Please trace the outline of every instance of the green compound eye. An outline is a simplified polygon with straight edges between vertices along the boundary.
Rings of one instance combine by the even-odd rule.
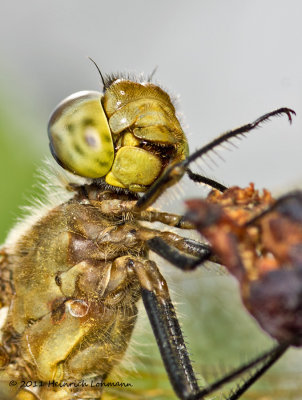
[[[48,132],[52,154],[58,162],[64,168],[78,175],[89,178],[97,178],[105,176],[111,168],[114,158],[114,150],[112,137],[105,113],[102,106],[101,101],[102,94],[95,91],[80,91],[68,97],[59,104],[52,114],[48,126]]]

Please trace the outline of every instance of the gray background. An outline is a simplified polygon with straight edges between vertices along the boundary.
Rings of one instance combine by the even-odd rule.
[[[1,160],[7,157],[6,164],[1,166],[2,194],[0,201],[1,214],[11,221],[15,219],[17,212],[10,202],[20,206],[30,192],[28,180],[34,182],[33,171],[48,152],[46,129],[49,114],[59,101],[71,93],[86,89],[98,90],[100,86],[97,72],[86,56],[91,56],[105,73],[124,71],[149,73],[158,65],[155,79],[173,94],[180,95],[180,110],[185,131],[188,135],[191,151],[223,132],[253,120],[262,114],[281,106],[289,106],[296,110],[297,114],[291,127],[285,117],[272,120],[240,143],[238,150],[224,153],[225,164],[216,159],[219,166],[204,171],[226,184],[246,185],[253,180],[259,188],[266,187],[276,194],[301,186],[302,110],[302,5],[300,1],[263,0],[147,1],[54,0],[50,1],[33,0],[19,1],[1,1],[0,45],[1,63],[0,68],[1,106],[3,115],[14,123],[14,129],[6,128],[1,130],[1,138],[11,142],[10,150],[0,151]],[[197,353],[229,360],[231,352],[241,352],[249,346],[248,323],[240,338],[227,329],[237,329],[238,321],[234,324],[231,296],[238,291],[234,283],[218,286],[212,277],[201,278],[194,274],[184,279],[183,290],[200,292],[204,283],[202,303],[197,296],[190,303],[199,305],[196,331],[190,337],[198,338]],[[296,372],[301,366],[301,354],[294,352],[282,368]],[[221,311],[229,322],[228,327],[216,323],[208,317]],[[202,324],[204,334],[201,341],[199,318],[204,318]],[[7,228],[13,222],[3,222],[2,235]],[[216,305],[210,306],[205,299],[213,297]],[[188,308],[182,312],[188,314],[187,325],[192,325]],[[226,341],[215,337],[228,332]],[[191,188],[186,197],[198,193]],[[254,354],[254,345],[251,341],[250,350]],[[230,353],[223,354],[225,348],[230,348]],[[223,291],[225,297],[219,297]]]

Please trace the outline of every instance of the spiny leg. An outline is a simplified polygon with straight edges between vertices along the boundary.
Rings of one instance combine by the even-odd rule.
[[[146,210],[140,211],[135,210],[136,201],[131,200],[129,201],[115,199],[113,200],[103,200],[101,201],[89,200],[89,204],[97,208],[104,214],[107,216],[117,218],[121,218],[122,221],[134,218],[139,221],[155,222],[159,222],[169,226],[171,226],[182,229],[195,229],[194,225],[189,221],[182,215],[158,211],[151,208]]]
[[[171,232],[163,232],[158,230],[142,227],[134,233],[139,239],[147,243],[148,247],[155,252],[182,269],[191,269],[204,261],[209,260],[215,262],[219,262],[217,258],[213,255],[209,245],[188,239]],[[171,226],[183,229],[193,229],[196,227],[183,216],[152,210],[133,212],[134,201],[115,200],[93,201],[90,200],[90,204],[98,209],[103,213],[111,217],[121,218],[121,225],[127,217],[128,212],[130,221],[134,217],[138,221],[159,222]],[[178,253],[175,248],[186,254],[186,256],[182,254]],[[187,256],[191,255],[198,258],[193,259]]]
[[[193,269],[203,262],[207,260],[220,263],[215,255],[213,255],[209,245],[188,239],[171,232],[162,232],[158,230],[141,227],[136,233],[139,238],[145,242],[150,249],[176,266],[184,270],[189,270]],[[91,205],[98,208],[103,214],[120,219],[122,224],[127,217],[128,212],[130,221],[134,216],[137,221],[160,222],[164,224],[182,229],[193,229],[196,227],[183,216],[175,214],[160,212],[156,210],[150,209],[143,211],[133,212],[134,201],[114,200],[93,201],[89,200]],[[195,258],[189,256],[191,255]]]
[[[265,361],[263,365],[252,374],[243,384],[239,385],[237,389],[234,391],[232,391],[230,395],[226,400],[236,400],[240,398],[262,375],[271,367],[272,367],[274,363],[278,361],[278,360],[286,351],[289,348],[290,344],[280,344],[276,349],[274,353]]]
[[[284,351],[290,346],[287,344],[279,344],[275,346],[275,347],[253,359],[247,363],[239,367],[234,369],[219,379],[210,384],[205,388],[201,392],[203,396],[211,393],[223,386],[223,385],[232,381],[250,369],[255,367],[259,364],[264,362],[263,366],[268,364],[272,365],[271,360],[275,357],[276,353],[278,353],[286,347]],[[256,374],[260,369],[258,369],[243,383],[245,384],[252,380]],[[249,387],[256,381],[254,380],[250,383]],[[232,390],[232,394],[236,393]],[[278,358],[284,353],[282,353]],[[261,374],[260,376],[256,379],[260,378]],[[274,362],[278,360],[276,359]]]
[[[161,237],[157,236],[148,240],[147,243],[149,249],[153,251],[160,256],[171,263],[176,267],[182,270],[186,271],[193,270],[202,263],[206,261],[219,262],[215,255],[213,255],[211,249],[208,245],[192,241],[199,244],[200,248],[198,249],[200,254],[198,258],[189,256],[180,252],[176,249],[170,245],[165,242]],[[191,239],[183,239],[188,241]]]
[[[288,118],[290,123],[292,123],[292,115],[296,115],[295,111],[288,108],[283,107],[263,115],[251,123],[249,123],[238,128],[227,132],[218,137],[206,145],[189,156],[182,163],[187,167],[191,162],[204,155],[216,147],[225,142],[235,137],[242,135],[251,131],[258,127],[262,122],[268,121],[271,117],[275,116],[279,116],[283,114],[286,114]]]
[[[135,272],[138,278],[141,288],[141,292],[144,304],[159,348],[164,364],[172,385],[176,393],[180,399],[185,400],[190,399],[192,395],[197,393],[199,389],[182,334],[180,326],[171,300],[166,282],[153,261],[125,256],[122,257],[125,267]]]
[[[296,115],[294,111],[288,108],[279,108],[279,109],[263,115],[253,122],[231,131],[227,132],[220,136],[190,155],[186,160],[170,166],[165,171],[148,190],[136,203],[136,209],[141,210],[145,209],[153,203],[166,189],[179,181],[186,171],[190,163],[210,152],[223,143],[235,137],[238,137],[253,130],[262,123],[270,119],[271,117],[286,114],[291,124],[292,121],[292,115]]]
[[[206,395],[211,393],[238,376],[263,361],[267,370],[285,351],[289,345],[285,344],[279,345],[246,364],[232,371],[204,389],[200,389],[197,382],[186,347],[178,320],[169,293],[167,285],[163,277],[160,273],[155,263],[151,261],[125,256],[123,261],[127,267],[135,271],[138,277],[141,287],[142,298],[167,372],[172,385],[176,393],[181,400],[201,400]],[[249,387],[256,379],[256,374],[246,382],[246,387],[249,381]]]
[[[195,268],[204,261],[211,261],[216,263],[220,263],[220,261],[216,255],[212,253],[211,247],[207,244],[198,242],[194,240],[183,237],[171,232],[163,232],[156,230],[142,227],[138,233],[140,239],[147,243],[147,245],[150,249],[182,270],[190,270]]]

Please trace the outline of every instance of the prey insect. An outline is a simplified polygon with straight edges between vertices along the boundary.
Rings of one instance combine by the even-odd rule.
[[[45,383],[53,380],[61,384],[56,387],[43,385],[26,394],[28,398],[46,400],[101,399],[102,391],[100,387],[71,387],[67,383],[80,380],[104,382],[122,359],[129,343],[137,316],[137,302],[142,298],[171,384],[178,398],[185,400],[200,399],[233,378],[236,372],[204,389],[199,388],[165,280],[154,261],[149,259],[149,250],[153,251],[183,270],[192,269],[206,260],[219,261],[208,245],[187,239],[172,232],[143,227],[142,221],[157,222],[182,229],[191,229],[195,226],[182,216],[161,212],[150,207],[165,190],[176,183],[186,172],[195,181],[216,184],[205,177],[192,173],[188,168],[189,164],[226,141],[250,131],[272,116],[286,114],[291,122],[292,110],[283,108],[265,115],[254,122],[223,135],[189,156],[186,137],[176,116],[174,107],[168,94],[149,81],[133,81],[124,77],[110,76],[103,78],[104,92],[79,92],[64,100],[55,110],[50,119],[48,130],[52,155],[61,167],[71,173],[64,187],[70,198],[48,208],[27,227],[14,229],[1,249],[1,307],[9,310],[1,330],[0,387],[2,399],[25,394],[7,385],[9,381],[33,380]],[[71,174],[82,177],[82,181],[71,178]]]
[[[222,263],[234,277],[238,280],[243,303],[259,324],[272,338],[276,339],[279,343],[256,372],[233,392],[229,399],[237,399],[279,359],[290,346],[301,347],[302,341],[302,192],[298,191],[287,194],[275,200],[266,189],[261,195],[252,184],[246,188],[232,187],[221,192],[217,190],[212,191],[207,199],[197,199],[187,201],[188,209],[187,218],[194,223],[199,232],[210,242],[213,252],[218,255]]]

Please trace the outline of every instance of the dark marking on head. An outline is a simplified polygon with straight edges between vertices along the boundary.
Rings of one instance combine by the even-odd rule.
[[[82,122],[83,127],[92,126],[96,125],[95,124],[95,122],[93,118],[89,118],[87,117],[83,119]]]
[[[110,136],[106,135],[105,134],[102,138],[102,141],[107,143],[111,143],[112,142],[112,138]]]
[[[95,163],[96,162],[102,167],[106,167],[108,164],[109,163],[105,162],[100,159],[95,159]]]
[[[86,154],[85,153],[81,147],[79,145],[75,144],[74,146],[74,150],[79,154],[82,155]]]
[[[75,130],[75,128],[73,124],[69,123],[69,125],[68,123],[66,127],[68,131],[70,134],[73,134]]]

